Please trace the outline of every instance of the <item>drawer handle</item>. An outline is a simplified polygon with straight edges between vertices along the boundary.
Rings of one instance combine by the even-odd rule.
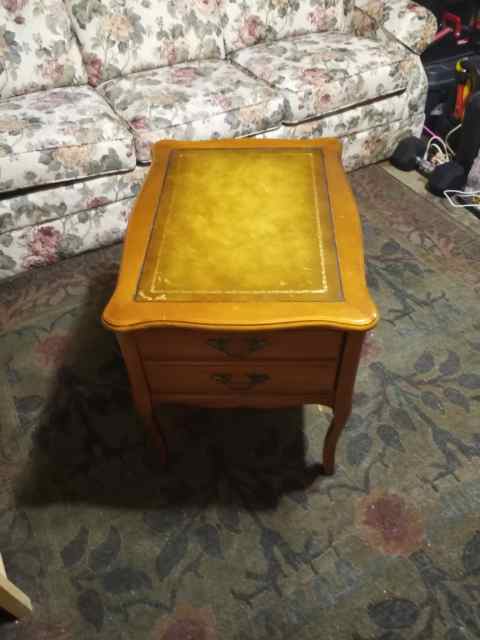
[[[211,375],[212,380],[219,384],[224,386],[233,391],[248,391],[261,384],[263,384],[270,380],[270,375],[259,373],[248,373],[238,377],[239,378],[234,378],[233,374],[220,373],[216,373]]]
[[[224,337],[208,339],[207,344],[211,347],[221,352],[230,357],[245,357],[262,349],[268,344],[268,341],[264,338],[256,336],[248,336],[243,338]]]

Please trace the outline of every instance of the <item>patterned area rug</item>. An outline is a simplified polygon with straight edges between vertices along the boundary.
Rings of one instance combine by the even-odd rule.
[[[367,342],[357,383],[353,414],[339,446],[336,475],[327,479],[317,473],[329,412],[317,406],[265,412],[173,409],[162,414],[172,452],[172,469],[166,473],[159,465],[131,408],[126,375],[113,336],[101,328],[99,315],[113,288],[120,250],[118,246],[79,257],[0,286],[0,546],[11,578],[31,596],[35,607],[32,617],[20,623],[2,622],[0,633],[3,640],[314,640],[458,640],[480,638],[480,320],[478,316],[480,287],[480,223],[472,217],[455,217],[402,185],[377,166],[351,175],[363,218],[370,287],[383,319]]]

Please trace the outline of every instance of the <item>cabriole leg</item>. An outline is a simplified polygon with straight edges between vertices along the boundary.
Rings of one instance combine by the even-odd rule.
[[[335,454],[337,443],[351,412],[354,386],[357,371],[360,358],[362,345],[365,337],[365,332],[347,332],[345,335],[345,342],[340,364],[335,393],[335,399],[333,409],[334,414],[324,442],[322,471],[326,475],[333,475],[335,468]]]

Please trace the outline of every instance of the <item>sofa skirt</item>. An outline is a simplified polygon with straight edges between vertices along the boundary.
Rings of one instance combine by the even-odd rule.
[[[124,233],[135,196],[139,191],[148,168],[141,166],[130,172],[106,176],[29,192],[23,192],[7,198],[0,199],[0,279],[9,278],[34,268],[54,263],[64,258],[120,241]]]
[[[376,126],[355,132],[343,134],[335,131],[335,122],[333,117],[322,122],[322,134],[317,133],[319,126],[311,127],[310,131],[303,125],[288,127],[284,126],[279,129],[263,134],[262,138],[275,139],[284,139],[328,137],[336,137],[343,143],[342,156],[342,163],[347,172],[385,159],[391,156],[398,143],[406,137],[412,135],[417,136],[421,134],[425,118],[423,114],[418,114],[410,118]]]

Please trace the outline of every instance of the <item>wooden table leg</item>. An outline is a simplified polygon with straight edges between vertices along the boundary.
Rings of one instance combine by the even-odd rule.
[[[162,465],[167,465],[169,457],[168,454],[168,448],[166,440],[160,425],[152,412],[148,417],[143,416],[143,420],[150,434],[152,440],[159,454],[159,460]]]
[[[1,554],[0,555],[0,607],[5,610],[16,618],[21,618],[31,613],[32,609],[32,605],[29,597],[11,582],[7,578]]]
[[[333,475],[335,468],[335,455],[337,442],[349,417],[349,413],[342,416],[336,413],[331,422],[325,438],[323,452],[323,456],[322,471],[324,475]]]
[[[324,475],[333,475],[335,468],[335,453],[338,440],[351,413],[354,386],[357,371],[361,354],[362,345],[365,337],[365,332],[346,332],[345,342],[338,373],[333,410],[334,415],[328,430],[324,443],[322,471]]]
[[[150,392],[141,359],[138,353],[136,343],[133,337],[127,333],[116,333],[117,337],[127,369],[132,391],[135,406],[145,425],[150,434],[151,438],[159,453],[159,459],[161,464],[167,464],[168,460],[168,450],[166,441],[163,433],[161,427],[155,417]]]

